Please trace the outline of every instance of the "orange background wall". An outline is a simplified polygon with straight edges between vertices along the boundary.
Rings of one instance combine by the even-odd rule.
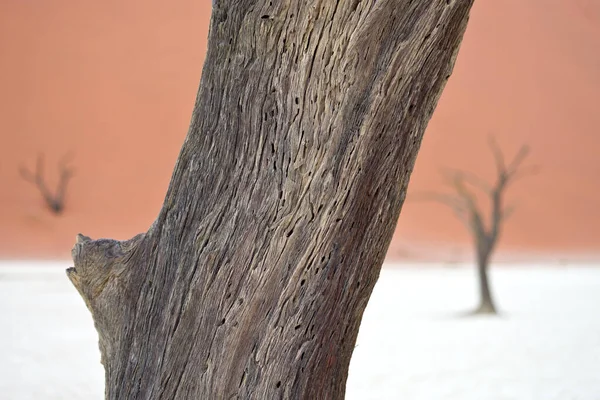
[[[124,239],[147,229],[158,213],[177,155],[186,133],[201,72],[210,13],[210,2],[201,0],[182,0],[170,3],[156,0],[109,0],[101,2],[56,0],[49,2],[6,0],[0,2],[0,258],[67,258],[77,231],[91,236]],[[531,161],[542,166],[541,174],[516,183],[509,196],[520,206],[506,227],[502,248],[505,253],[540,254],[593,254],[600,250],[600,160],[600,3],[594,0],[505,0],[475,2],[468,30],[454,72],[427,131],[410,186],[409,193],[440,188],[439,167],[449,166],[478,171],[486,178],[493,178],[493,167],[486,138],[493,133],[509,155],[523,143],[532,145]],[[462,227],[443,206],[408,201],[405,206],[388,257],[441,258],[468,256],[469,239]],[[76,174],[70,183],[65,214],[59,218],[48,213],[34,187],[19,177],[20,164],[33,168],[38,153],[45,153],[48,181],[57,181],[56,162],[71,151]]]

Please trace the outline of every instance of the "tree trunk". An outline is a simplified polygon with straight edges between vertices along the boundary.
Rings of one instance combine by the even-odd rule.
[[[480,291],[480,304],[475,313],[490,314],[496,314],[496,309],[492,298],[488,276],[488,269],[491,252],[489,252],[478,255],[477,266]]]
[[[184,143],[161,212],[149,231],[125,242],[80,236],[73,250],[74,266],[67,273],[93,315],[106,374],[106,399],[343,399],[347,372],[363,311],[376,281],[397,221],[423,132],[452,69],[473,0],[305,0],[301,1],[217,0],[213,2],[208,51],[189,132]]]

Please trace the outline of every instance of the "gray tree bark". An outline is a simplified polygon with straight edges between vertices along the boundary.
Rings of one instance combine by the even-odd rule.
[[[473,0],[286,0],[216,0],[213,4],[208,50],[189,132],[184,143],[160,214],[150,229],[128,241],[92,240],[80,234],[73,250],[74,267],[67,272],[92,314],[99,337],[108,399],[343,399],[348,367],[364,309],[376,281],[401,208],[422,135],[452,69]]]

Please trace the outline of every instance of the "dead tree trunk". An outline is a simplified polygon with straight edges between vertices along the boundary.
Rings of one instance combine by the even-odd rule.
[[[73,250],[74,266],[67,273],[94,317],[106,374],[107,399],[343,399],[348,367],[363,311],[376,281],[398,217],[423,132],[452,69],[473,0],[360,0],[248,1],[215,0],[213,4],[208,51],[189,132],[184,143],[161,212],[149,231],[128,241],[93,240],[80,235]]]
[[[492,297],[488,275],[488,269],[491,256],[491,249],[487,248],[477,250],[477,271],[479,283],[480,295],[480,303],[478,307],[475,311],[475,313],[490,314],[496,314],[496,308]]]

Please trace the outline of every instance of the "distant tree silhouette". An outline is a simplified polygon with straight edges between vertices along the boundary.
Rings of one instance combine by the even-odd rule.
[[[496,165],[497,175],[496,182],[492,185],[471,172],[455,169],[446,169],[442,171],[445,181],[453,190],[452,194],[431,192],[419,194],[413,198],[424,200],[432,200],[443,204],[451,208],[456,216],[463,222],[473,237],[475,247],[480,293],[480,303],[474,313],[496,314],[496,308],[491,291],[488,276],[488,270],[492,254],[496,247],[500,237],[504,223],[514,211],[514,205],[505,206],[503,201],[506,189],[516,180],[528,175],[535,174],[538,170],[537,166],[522,166],[531,149],[525,145],[521,147],[512,161],[506,165],[504,155],[494,139],[490,138],[490,145]],[[485,217],[478,204],[477,198],[472,189],[479,189],[489,197],[491,214],[488,218],[490,223],[485,222]]]
[[[66,190],[68,182],[73,175],[73,169],[68,167],[68,157],[63,157],[59,163],[59,169],[60,175],[58,185],[56,190],[54,193],[49,190],[44,177],[44,157],[41,153],[37,158],[35,171],[34,173],[22,166],[20,168],[20,174],[23,179],[35,185],[41,194],[46,204],[51,212],[59,216],[63,212]]]

